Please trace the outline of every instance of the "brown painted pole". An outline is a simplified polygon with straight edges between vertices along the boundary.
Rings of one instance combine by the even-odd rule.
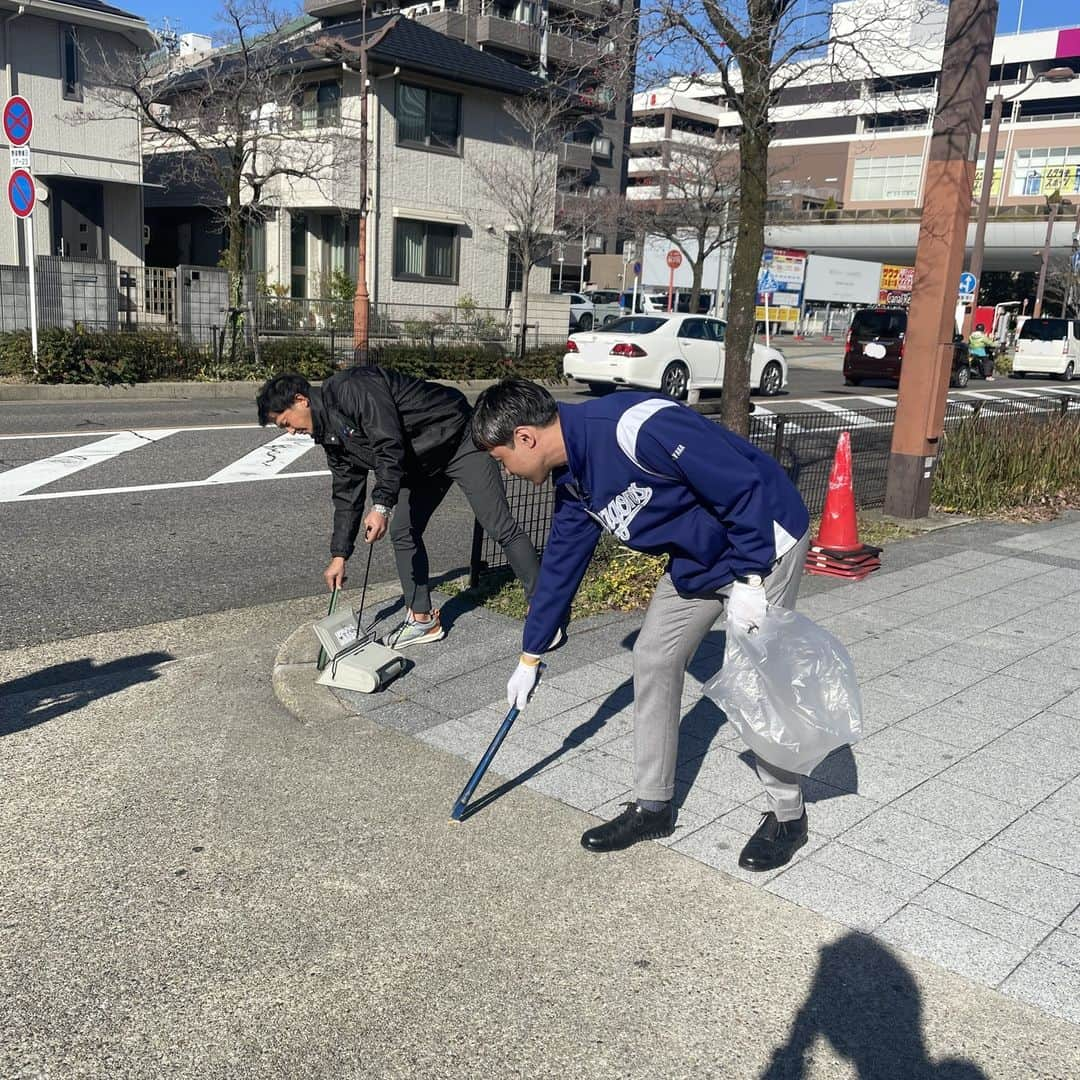
[[[354,364],[368,364],[369,338],[369,313],[370,309],[366,261],[368,198],[368,44],[365,37],[360,45],[360,198],[361,206],[358,226],[357,281],[354,299]],[[366,17],[366,4],[363,11]]]
[[[952,0],[949,7],[938,99],[928,159],[924,202],[915,265],[915,281],[910,309],[887,482],[885,513],[902,518],[919,518],[928,514],[933,470],[938,457],[952,363],[958,283],[963,263],[976,159],[982,127],[998,7],[997,0]]]
[[[1061,203],[1056,201],[1049,205],[1048,224],[1041,259],[1040,269],[1033,313],[1033,318],[1041,317],[1050,255],[1052,246],[1052,235],[1057,213]]]

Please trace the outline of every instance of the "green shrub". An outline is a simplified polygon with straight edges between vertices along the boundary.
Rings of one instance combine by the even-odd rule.
[[[1014,508],[1063,493],[1080,492],[1080,411],[1051,415],[1025,414],[1014,417],[967,418],[945,433],[941,457],[933,480],[932,501],[937,508],[960,513],[988,514]]]
[[[419,378],[453,380],[476,380],[497,379],[512,375],[541,380],[563,380],[562,367],[563,348],[549,346],[527,352],[524,358],[506,354],[500,345],[488,344],[437,345],[434,352],[424,345],[377,344],[372,351],[372,360],[382,366]]]

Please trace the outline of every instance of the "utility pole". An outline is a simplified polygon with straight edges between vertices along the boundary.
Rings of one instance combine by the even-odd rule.
[[[1041,317],[1052,244],[1053,230],[1059,210],[1063,207],[1070,205],[1067,200],[1058,198],[1048,202],[1048,221],[1046,234],[1041,257],[1040,269],[1033,312],[1033,318]]]
[[[354,363],[361,365],[368,364],[370,298],[367,283],[366,251],[367,245],[368,187],[368,43],[366,37],[366,2],[362,9],[362,34],[359,59],[360,75],[360,209],[358,225],[357,284],[354,299]]]
[[[928,514],[933,471],[938,458],[953,356],[957,289],[964,257],[976,160],[982,127],[998,7],[997,0],[953,0],[949,5],[937,106],[926,170],[925,195],[915,265],[915,282],[909,316],[886,489],[885,512],[901,518],[919,518]]]

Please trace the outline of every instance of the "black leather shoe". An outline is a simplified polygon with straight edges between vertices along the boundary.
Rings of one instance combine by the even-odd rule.
[[[616,818],[600,826],[588,830],[581,836],[581,844],[587,850],[595,852],[606,852],[624,849],[638,842],[670,836],[674,830],[674,805],[669,802],[664,810],[656,811],[645,810],[635,803],[625,803],[626,809]]]
[[[758,828],[742,850],[738,862],[740,867],[753,871],[768,871],[784,865],[791,859],[795,852],[807,842],[808,830],[807,817],[805,809],[800,819],[780,822],[772,811],[765,813]]]

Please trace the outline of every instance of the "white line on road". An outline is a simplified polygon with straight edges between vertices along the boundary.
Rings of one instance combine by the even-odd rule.
[[[0,503],[27,497],[26,493],[108,460],[121,454],[144,446],[148,443],[163,439],[175,433],[175,429],[155,429],[155,430],[123,432],[90,444],[0,473]]]
[[[241,482],[271,477],[278,474],[313,448],[315,444],[308,434],[285,434],[255,449],[207,478],[205,482],[211,484]]]
[[[847,407],[836,404],[835,402],[816,399],[804,402],[829,413],[840,414],[845,417],[845,424],[852,427],[858,427],[877,426],[877,422],[862,416],[858,412]]]
[[[114,430],[88,430],[42,433],[32,433],[0,435],[0,441],[64,438],[83,438],[128,433],[132,429],[116,429]],[[253,429],[261,428],[257,423],[239,423],[241,424],[202,425],[166,428],[139,428],[140,433],[152,438],[157,431],[169,434],[185,431],[207,431]]]
[[[31,493],[9,501],[25,502],[30,501],[94,496],[212,486],[219,486],[204,480],[183,481],[110,488],[89,489],[51,493]],[[248,477],[234,482],[241,483],[326,476],[331,475],[328,470],[323,470],[274,474]]]

